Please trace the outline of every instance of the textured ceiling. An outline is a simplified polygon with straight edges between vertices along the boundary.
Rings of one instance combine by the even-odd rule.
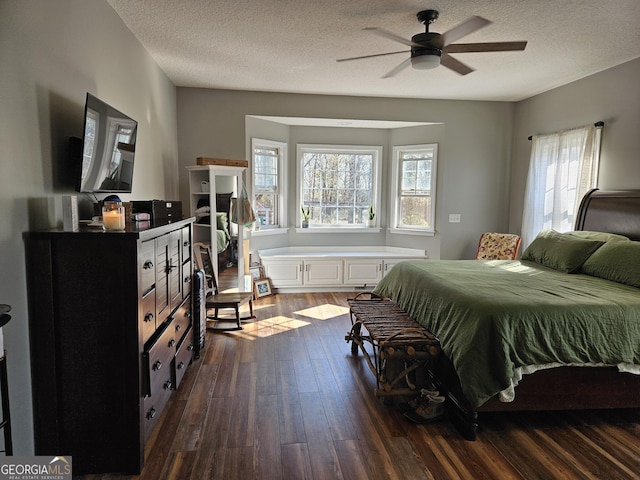
[[[640,0],[432,0],[107,0],[176,86],[279,92],[368,96],[517,101],[640,57]],[[432,70],[405,69],[393,78],[380,78],[406,58],[408,53],[351,62],[335,62],[339,58],[404,50],[409,47],[363,30],[366,26],[383,28],[407,39],[425,29],[416,19],[416,12],[426,9],[439,9],[440,17],[430,30],[441,34],[475,14],[491,20],[492,24],[455,42],[466,43],[528,40],[525,52],[466,53],[452,55],[476,70],[463,77],[442,66]]]

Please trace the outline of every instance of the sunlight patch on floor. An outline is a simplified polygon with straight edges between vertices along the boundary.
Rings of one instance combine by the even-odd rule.
[[[309,325],[309,322],[289,317],[281,316],[274,316],[266,319],[244,323],[242,331],[238,331],[237,335],[247,339],[264,338],[286,332]]]
[[[295,314],[304,316],[319,320],[326,320],[340,316],[349,313],[349,308],[343,306],[332,304],[326,304],[312,307],[294,312]]]

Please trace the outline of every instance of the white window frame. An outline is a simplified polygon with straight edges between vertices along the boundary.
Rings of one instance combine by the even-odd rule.
[[[261,148],[278,150],[278,161],[277,166],[278,170],[277,174],[278,178],[277,200],[278,214],[278,222],[276,226],[268,227],[262,227],[258,230],[253,230],[252,235],[258,235],[276,233],[284,233],[287,229],[287,210],[286,206],[287,188],[287,158],[288,144],[284,142],[257,138],[251,138],[251,188],[250,197],[255,210],[253,203],[255,187],[254,178],[255,180],[255,173],[254,169],[255,165],[255,150]]]
[[[372,155],[373,159],[372,180],[372,192],[371,196],[375,213],[375,226],[367,228],[365,224],[338,225],[310,225],[311,228],[297,229],[296,232],[306,233],[310,232],[317,233],[320,231],[326,233],[349,230],[358,230],[366,232],[380,232],[380,218],[379,212],[382,211],[381,190],[381,175],[380,175],[383,151],[383,147],[374,145],[346,145],[324,144],[297,144],[297,172],[298,176],[297,183],[297,206],[296,224],[300,225],[302,221],[302,214],[301,209],[303,194],[303,168],[302,159],[304,153],[338,153],[361,154]]]
[[[392,197],[391,202],[392,206],[390,222],[390,233],[399,234],[414,234],[431,236],[435,235],[436,211],[437,159],[438,155],[438,143],[428,144],[394,146],[392,152],[392,158],[391,193]],[[432,225],[429,227],[416,227],[418,226],[404,227],[399,225],[400,215],[400,202],[401,176],[400,172],[402,155],[408,152],[413,152],[427,150],[433,150],[432,168],[431,177],[431,211]]]

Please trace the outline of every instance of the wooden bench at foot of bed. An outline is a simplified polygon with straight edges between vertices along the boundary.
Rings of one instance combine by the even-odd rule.
[[[400,396],[413,397],[418,395],[421,388],[425,388],[427,364],[433,359],[437,358],[441,351],[439,340],[431,333],[412,319],[395,303],[371,293],[362,293],[349,300],[352,327],[345,337],[346,342],[352,342],[351,351],[354,356],[361,350],[371,370],[376,378],[377,386],[374,392],[376,396]],[[371,344],[371,353],[366,348],[365,343]],[[368,334],[363,333],[362,327],[363,326]]]

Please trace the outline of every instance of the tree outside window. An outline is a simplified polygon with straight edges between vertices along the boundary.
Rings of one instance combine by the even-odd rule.
[[[309,207],[310,213],[309,224],[316,227],[350,227],[363,225],[368,218],[370,206],[376,211],[377,203],[377,169],[382,147],[372,147],[316,146],[300,145],[299,150],[301,169],[301,202],[304,207]]]

